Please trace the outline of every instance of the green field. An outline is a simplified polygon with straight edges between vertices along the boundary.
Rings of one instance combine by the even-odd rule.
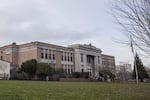
[[[140,84],[137,86],[136,84],[130,83],[110,83],[90,82],[52,82],[28,81],[5,81],[1,80],[0,83],[0,100],[150,100],[150,84]]]

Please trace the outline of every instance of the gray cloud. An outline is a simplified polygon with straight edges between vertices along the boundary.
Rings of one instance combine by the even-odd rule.
[[[80,14],[76,12],[77,13],[70,12],[70,17],[68,14],[69,12],[66,13],[64,8],[64,13],[60,11],[63,11],[58,7],[59,3],[57,2],[45,0],[12,0],[1,0],[0,3],[0,31],[0,39],[3,40],[14,41],[18,42],[25,41],[47,41],[54,42],[58,41],[59,43],[64,42],[84,41],[97,35],[92,28],[90,29],[88,28],[92,27],[88,25],[88,22],[82,22],[84,16],[80,10]],[[78,15],[74,16],[71,16],[75,14],[79,14],[79,17],[75,17]],[[82,2],[80,6],[81,8],[82,6]],[[70,2],[72,5],[74,4]],[[73,9],[74,12],[75,8],[74,8]],[[88,19],[84,20],[87,21],[87,20]],[[78,24],[80,23],[81,25]]]
[[[106,53],[114,55],[116,54],[122,60],[123,56],[121,56],[123,51],[120,53],[118,45],[114,47],[111,39],[109,38],[112,36],[116,36],[116,31],[114,31],[112,21],[109,15],[108,13],[107,15],[106,8],[107,8],[105,4],[106,0],[0,0],[0,46],[7,44],[9,44],[12,42],[17,42],[18,44],[27,42],[36,41],[40,41],[52,43],[66,46],[71,44],[80,43],[91,43],[99,48],[100,48]],[[127,55],[128,55],[125,48],[124,55]],[[124,56],[126,58],[128,57]]]

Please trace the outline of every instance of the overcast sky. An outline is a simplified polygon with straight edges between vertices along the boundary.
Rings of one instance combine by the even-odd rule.
[[[87,44],[91,43],[102,50],[104,54],[114,55],[116,60],[117,65],[120,61],[132,63],[132,56],[130,48],[131,47],[121,44],[114,42],[120,40],[125,40],[125,38],[122,34],[111,15],[110,4],[109,0],[0,0],[0,46],[1,46],[15,42],[18,44],[26,43],[27,42],[40,41],[49,43],[59,45],[67,46],[73,44]]]

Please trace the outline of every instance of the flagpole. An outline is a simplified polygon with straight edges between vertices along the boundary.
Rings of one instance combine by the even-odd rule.
[[[132,37],[130,37],[131,41],[131,48],[134,59],[134,63],[136,76],[136,80],[137,86],[139,82],[138,81],[138,73],[137,68],[136,59],[133,46],[132,41]]]

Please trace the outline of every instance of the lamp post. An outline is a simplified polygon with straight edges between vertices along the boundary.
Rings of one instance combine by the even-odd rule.
[[[135,62],[136,59],[133,46],[132,41],[132,37],[130,35],[131,43],[131,48],[134,59],[134,63],[136,76],[136,82],[138,85],[138,74],[136,60]]]

